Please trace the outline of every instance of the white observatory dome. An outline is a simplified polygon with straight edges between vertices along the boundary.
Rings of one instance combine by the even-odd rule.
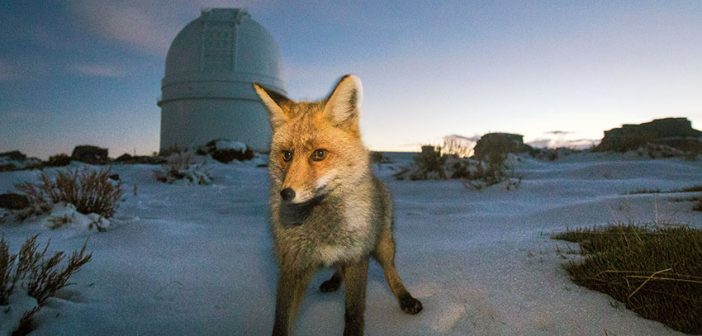
[[[166,58],[165,75],[162,81],[162,95],[158,102],[161,109],[161,130],[160,149],[162,153],[178,148],[193,148],[218,138],[240,141],[259,151],[268,151],[271,131],[266,111],[253,90],[252,83],[258,82],[285,95],[284,85],[280,78],[279,51],[271,35],[243,9],[210,9],[202,11],[201,16],[184,27],[172,42]]]

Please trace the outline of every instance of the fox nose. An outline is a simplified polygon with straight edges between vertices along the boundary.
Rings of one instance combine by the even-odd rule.
[[[291,188],[285,188],[280,192],[281,198],[285,201],[290,201],[295,198],[295,191]]]

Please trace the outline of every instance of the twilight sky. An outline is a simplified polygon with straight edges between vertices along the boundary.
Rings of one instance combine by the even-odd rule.
[[[206,1],[74,0],[70,1],[0,1],[0,152],[15,149],[42,158],[62,152],[69,153],[78,143],[109,147],[112,158],[125,153],[149,154],[159,149],[160,109],[156,106],[168,46],[180,29],[199,16],[203,7],[243,7],[273,35],[280,47],[287,90],[292,99],[324,97],[339,75],[357,73],[365,85],[362,128],[366,143],[375,150],[417,150],[421,143],[440,143],[443,135],[458,134],[469,136],[495,131],[523,133],[527,141],[557,137],[562,139],[601,138],[604,129],[671,116],[690,118],[697,129],[702,128],[702,1],[318,1]]]

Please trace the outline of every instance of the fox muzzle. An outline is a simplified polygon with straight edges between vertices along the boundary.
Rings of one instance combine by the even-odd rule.
[[[291,188],[285,188],[280,192],[281,198],[285,201],[291,201],[295,198],[296,194],[294,190]]]

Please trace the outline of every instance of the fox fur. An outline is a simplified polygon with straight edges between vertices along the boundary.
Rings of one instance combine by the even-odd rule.
[[[417,314],[422,308],[421,302],[412,297],[402,283],[394,265],[395,247],[393,235],[393,213],[391,196],[385,186],[372,174],[368,153],[361,140],[359,123],[362,88],[360,81],[355,75],[343,76],[326,99],[314,102],[296,102],[258,84],[252,85],[268,111],[273,132],[269,159],[271,228],[279,269],[275,319],[273,335],[287,335],[291,333],[295,315],[309,282],[316,271],[322,267],[336,268],[334,275],[320,286],[320,290],[327,292],[337,290],[343,281],[345,285],[345,322],[344,335],[363,335],[368,258],[374,257],[384,269],[386,279],[402,310],[410,314]]]

